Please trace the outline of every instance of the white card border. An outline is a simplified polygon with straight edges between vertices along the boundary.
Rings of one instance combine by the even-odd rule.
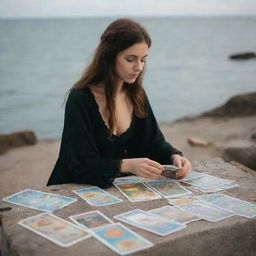
[[[109,248],[120,255],[128,255],[128,254],[143,250],[151,247],[155,245],[150,241],[141,236],[137,233],[126,227],[121,223],[119,222],[115,222],[117,223],[113,223],[106,225],[102,226],[92,229],[92,232],[93,236]],[[98,229],[106,228],[109,226],[113,226],[115,225],[119,225],[126,230],[127,230],[131,233],[137,237],[138,237],[143,240],[143,241],[147,243],[147,245],[138,249],[130,250],[132,251],[121,253],[123,252],[118,251],[118,249],[117,249],[94,232],[95,229],[95,231]]]
[[[250,218],[248,219],[256,217],[256,214],[255,214],[251,216],[249,216],[245,214],[241,213],[237,211],[231,210],[233,211],[229,210],[228,210],[224,208],[213,203],[207,202],[206,200],[200,199],[200,196],[199,196],[194,196],[198,199],[202,201],[206,202],[211,205],[216,206],[214,207],[218,208],[234,213],[234,215],[243,216],[241,217]],[[254,205],[253,203],[234,197],[221,193],[216,192],[218,193],[213,193],[210,195],[215,195],[215,194],[224,196],[232,199],[229,200],[234,200],[243,201],[250,204]],[[205,196],[203,195],[202,195],[201,196]]]
[[[161,193],[163,192],[161,192],[149,184],[147,183],[151,182],[155,182],[153,181],[145,182],[147,186],[149,186],[151,188],[163,197],[168,199],[169,198],[178,198],[183,196],[187,196],[193,193],[187,189],[180,184],[180,183],[175,180],[170,180],[173,182],[174,182],[184,190],[187,191],[181,194],[175,195],[168,195],[168,196]],[[160,180],[154,180],[157,181],[162,181]],[[166,181],[165,179],[164,181]]]
[[[110,205],[122,202],[123,200],[117,197],[102,189],[96,186],[90,186],[92,187],[88,187],[74,190],[71,191],[74,193],[89,204],[89,205],[94,206],[100,207],[103,206]],[[84,198],[80,195],[79,194],[77,191],[85,189],[88,190],[92,188],[96,188],[105,194],[107,194],[111,196],[113,198],[117,200],[116,202],[109,203],[98,205],[99,204],[94,204],[88,201],[88,199]]]
[[[62,247],[68,247],[73,245],[81,241],[90,237],[92,237],[91,236],[90,232],[87,231],[76,225],[61,218],[51,213],[40,213],[42,214],[35,215],[22,220],[18,222],[18,224],[31,231],[58,245]],[[42,215],[50,215],[51,217],[56,218],[84,232],[86,232],[89,234],[74,241],[64,244],[61,242],[46,235],[30,227],[23,223],[23,222],[27,221],[36,217],[40,217]]]
[[[128,200],[132,202],[136,202],[149,201],[159,199],[161,199],[161,194],[160,196],[157,192],[156,194],[156,191],[151,188],[144,183],[142,182],[138,182],[136,183],[128,183],[118,184],[114,184],[114,185]],[[142,184],[144,185],[156,195],[156,197],[154,197],[146,199],[142,199],[134,200],[132,199],[123,192],[121,188],[117,187],[120,185],[124,185],[125,184]]]
[[[75,218],[76,217],[77,217],[87,214],[94,213],[98,213],[96,214],[100,215],[110,223],[106,224],[99,226],[99,227],[104,226],[109,224],[113,224],[114,222],[109,218],[101,212],[99,210],[95,210],[93,211],[85,212],[78,214],[69,216],[70,219],[75,223],[81,227],[85,228],[88,232],[89,231],[93,229],[95,228],[90,228],[89,228],[78,222]],[[96,228],[97,228],[96,226],[95,229]]]
[[[150,211],[147,211],[151,213],[159,216],[162,217],[173,220],[182,224],[187,224],[195,221],[202,220],[196,216],[191,214],[192,213],[188,213],[189,212],[185,211],[174,205],[167,205],[165,206],[149,210]],[[185,212],[191,215],[194,216],[195,219],[189,221],[183,222],[182,223],[177,220],[166,217],[156,213],[154,213],[155,210],[159,210],[169,208],[174,208],[172,207],[177,208],[181,211]]]
[[[177,205],[178,208],[181,208],[181,209],[202,219],[202,220],[206,220],[210,222],[217,222],[223,220],[227,218],[232,217],[235,215],[234,213],[226,210],[222,208],[213,206],[213,205],[200,200],[198,201],[196,202],[199,203],[200,203],[204,205],[204,206],[207,205],[207,206],[221,210],[223,210],[230,214],[229,216],[225,216],[213,219],[214,218],[207,218],[203,217],[200,213],[196,215],[189,210],[188,210],[182,209],[182,207],[183,206],[187,204]],[[189,204],[194,202],[188,202],[190,203],[186,203]]]
[[[51,213],[57,210],[59,210],[77,201],[77,199],[72,197],[64,196],[52,193],[45,192],[37,190],[31,189],[25,189],[16,193],[6,197],[2,199],[3,201],[8,203],[25,207],[32,209],[33,209],[49,213]],[[49,194],[54,196],[58,196],[68,198],[73,200],[60,208],[53,210],[54,211],[48,210],[43,210],[36,207],[32,207],[25,204],[19,203],[9,202],[8,199],[12,197],[22,193],[26,191],[29,190],[30,190],[38,192],[45,194]]]
[[[173,222],[176,224],[182,225],[179,227],[181,228],[177,228],[169,232],[161,233],[145,227],[126,219],[127,218],[123,217],[125,215],[129,213],[135,212],[137,211],[141,213],[152,215],[155,217],[156,217],[156,215],[139,209],[135,209],[118,215],[112,216],[116,219],[120,221],[124,222],[137,228],[139,228],[147,231],[151,233],[156,234],[160,236],[165,236],[173,233],[183,229],[187,227],[186,224],[180,223],[176,221],[172,220],[162,217],[158,216],[159,218],[164,220],[168,222],[169,221],[170,223]]]

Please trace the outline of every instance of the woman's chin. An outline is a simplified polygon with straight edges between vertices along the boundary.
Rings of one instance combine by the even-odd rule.
[[[125,83],[130,84],[131,84],[135,83],[136,79],[137,78],[133,78],[131,79],[127,79],[125,82]]]

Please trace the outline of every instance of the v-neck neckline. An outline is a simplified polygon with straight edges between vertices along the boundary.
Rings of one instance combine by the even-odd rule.
[[[86,87],[86,88],[88,91],[96,107],[99,117],[99,118],[101,121],[101,122],[105,128],[108,132],[109,134],[109,127],[104,120],[100,112],[98,103],[97,102],[94,95],[89,87]],[[133,126],[135,120],[134,113],[132,113],[132,117],[129,127],[122,133],[118,135],[119,134],[111,134],[111,137],[115,137],[118,138],[122,137],[130,131],[130,130]]]

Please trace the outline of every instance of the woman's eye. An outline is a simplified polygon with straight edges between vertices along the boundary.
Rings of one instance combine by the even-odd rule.
[[[127,59],[128,62],[132,62],[134,60],[132,59]]]

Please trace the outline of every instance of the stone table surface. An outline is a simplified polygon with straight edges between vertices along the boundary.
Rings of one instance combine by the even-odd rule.
[[[166,236],[159,236],[141,229],[125,224],[124,225],[155,244],[153,247],[131,254],[132,255],[142,255],[195,256],[251,256],[256,255],[256,218],[246,218],[238,216],[234,216],[224,220],[213,223],[201,220],[190,223],[185,229],[179,231]],[[2,252],[2,256],[9,255],[22,256],[28,255],[32,256],[53,255],[59,256],[98,255],[103,256],[118,255],[93,237],[91,237],[67,248],[63,248],[17,224],[17,222],[28,217],[41,213],[40,211],[20,206],[7,203],[1,200],[1,207],[9,206],[13,209],[1,213],[1,219],[2,241],[1,246]],[[42,191],[54,193],[61,195],[73,197],[79,199],[74,203],[53,213],[57,216],[69,220],[68,216],[77,214],[88,211],[99,210],[115,222],[113,216],[128,211],[135,209],[149,210],[168,205],[167,199],[160,199],[134,203],[129,201],[114,187],[107,188],[107,191],[124,200],[120,203],[107,206],[95,207],[91,206],[72,192],[72,190],[87,187],[84,185],[66,184],[68,185],[56,185],[48,187],[43,187],[36,189]],[[229,195],[254,203],[256,202],[256,172],[234,162],[228,163],[224,162],[221,158],[215,158],[202,162],[192,163],[205,172],[212,175],[237,181],[240,187],[227,190],[225,194]],[[10,194],[2,194],[1,199],[8,195]],[[200,192],[193,192],[193,194],[200,194]]]

